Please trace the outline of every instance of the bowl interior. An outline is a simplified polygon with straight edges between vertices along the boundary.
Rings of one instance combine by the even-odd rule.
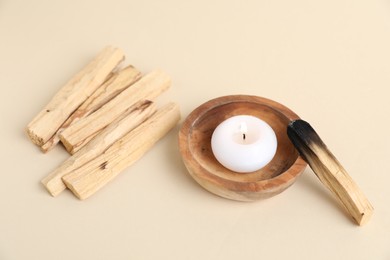
[[[289,139],[287,135],[287,126],[291,120],[278,110],[260,102],[248,102],[240,100],[235,102],[231,102],[212,107],[200,114],[198,118],[192,122],[189,133],[188,140],[188,148],[194,159],[207,171],[221,178],[237,182],[256,182],[273,178],[281,174],[291,167],[297,159],[298,153]],[[211,147],[211,137],[213,132],[218,125],[226,119],[238,115],[251,115],[260,118],[269,124],[273,129],[277,137],[278,146],[274,158],[264,167],[257,171],[248,173],[240,173],[234,172],[226,168],[218,162],[213,154]]]

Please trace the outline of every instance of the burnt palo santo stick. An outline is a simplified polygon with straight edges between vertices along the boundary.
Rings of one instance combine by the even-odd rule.
[[[366,224],[373,212],[373,208],[370,203],[361,190],[349,175],[332,153],[331,153],[315,131],[306,121],[300,120],[295,120],[290,123],[287,129],[287,133],[290,139],[298,150],[303,158],[307,161],[319,179],[340,201],[344,206],[355,221],[360,225]]]

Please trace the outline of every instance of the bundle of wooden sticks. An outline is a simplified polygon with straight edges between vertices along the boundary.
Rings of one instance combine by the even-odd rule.
[[[159,95],[170,87],[171,80],[164,72],[157,70],[143,76],[132,65],[119,70],[118,66],[124,59],[124,54],[120,49],[109,46],[105,48],[83,69],[67,82],[37,116],[27,125],[27,133],[33,143],[39,146],[43,152],[47,152],[57,144],[61,142],[72,156],[64,162],[50,174],[41,181],[51,195],[56,196],[68,188],[80,199],[84,199],[92,195],[126,168],[136,161],[172,128],[176,125],[180,118],[180,112],[176,103],[170,103],[157,109],[154,101]]]

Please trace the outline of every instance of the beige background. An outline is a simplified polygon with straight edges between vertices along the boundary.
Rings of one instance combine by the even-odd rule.
[[[0,0],[0,69],[1,107],[0,259],[284,259],[390,259],[389,123],[390,51],[390,1],[333,0],[329,1],[174,1],[96,1],[44,1]],[[313,125],[370,199],[375,208],[373,219],[364,227],[356,227],[308,168],[294,185],[283,193],[270,199],[252,203],[240,203],[217,197],[204,190],[189,177],[181,161],[177,146],[177,127],[143,158],[94,196],[81,203],[68,191],[53,199],[38,182],[68,156],[60,146],[45,156],[29,142],[23,131],[26,125],[62,85],[107,43],[124,48],[128,61],[146,73],[155,68],[163,68],[173,77],[173,88],[161,99],[177,101],[181,105],[183,118],[198,105],[212,98],[229,94],[253,94],[273,99],[288,106]]]

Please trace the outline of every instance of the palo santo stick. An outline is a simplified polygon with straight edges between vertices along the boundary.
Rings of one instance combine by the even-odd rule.
[[[368,221],[373,213],[373,207],[365,196],[362,191],[348,174],[339,162],[329,150],[312,127],[306,121],[300,120],[295,120],[289,124],[287,132],[290,139],[303,157],[308,163],[322,183],[335,195],[344,206],[348,212],[356,222],[357,224],[362,225]]]
[[[116,142],[102,154],[81,167],[63,177],[64,184],[80,199],[86,199],[110,181],[126,168],[135,162],[172,128],[175,126],[180,118],[179,108],[176,104],[170,103],[156,112],[156,113],[143,123]]]
[[[80,167],[105,151],[108,147],[127,133],[136,127],[152,115],[156,110],[155,105],[150,101],[141,101],[137,103],[116,120],[104,129],[85,146],[72,156],[69,158],[59,167],[41,181],[52,196],[57,196],[66,188],[61,178],[65,175]]]
[[[99,109],[87,117],[81,119],[66,129],[60,134],[60,138],[66,149],[72,154],[73,154],[88,142],[93,135],[105,127],[132,105],[140,100],[152,100],[163,92],[169,88],[171,81],[168,75],[161,71],[157,70],[148,74],[135,83],[130,87],[126,89]]]
[[[31,121],[27,127],[27,132],[32,142],[40,146],[47,142],[56,132],[70,115],[102,84],[111,72],[124,58],[123,52],[119,49],[111,47],[105,47],[93,61],[92,61],[82,70],[66,83],[37,116]]]
[[[59,134],[65,129],[74,123],[78,120],[87,116],[98,109],[110,100],[132,84],[136,81],[141,77],[141,73],[131,65],[114,74],[105,82],[79,107],[77,109],[62,125],[57,131],[41,148],[42,152],[46,152],[53,148],[59,141]]]

